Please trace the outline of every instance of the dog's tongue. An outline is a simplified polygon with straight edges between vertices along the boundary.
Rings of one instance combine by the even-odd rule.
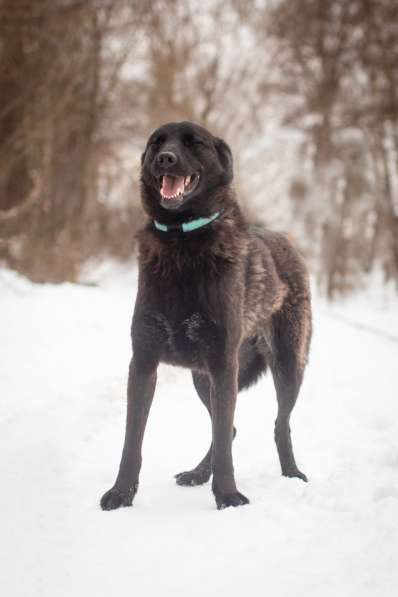
[[[176,176],[164,175],[162,181],[162,194],[166,197],[170,197],[174,196],[178,194],[182,194],[184,190],[184,177],[180,176]]]

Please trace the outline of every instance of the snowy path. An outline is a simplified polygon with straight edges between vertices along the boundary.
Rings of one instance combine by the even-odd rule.
[[[323,303],[316,312],[311,362],[292,424],[298,463],[311,483],[281,478],[272,435],[276,409],[274,389],[268,377],[239,398],[236,420],[238,434],[234,446],[235,469],[240,489],[251,498],[250,506],[218,512],[208,486],[184,489],[174,484],[173,474],[194,465],[208,447],[210,431],[206,413],[195,396],[188,372],[162,367],[144,445],[144,461],[140,487],[134,507],[104,514],[97,505],[101,495],[113,482],[120,456],[124,420],[126,375],[130,352],[129,328],[135,291],[135,278],[121,271],[98,287],[73,286],[36,286],[12,273],[0,269],[0,415],[1,469],[0,516],[0,594],[9,597],[134,596],[251,596],[393,597],[398,591],[398,401],[397,383],[398,345],[387,338],[337,320]],[[364,300],[358,304],[340,304],[336,312],[398,337],[398,303],[391,300],[383,305]]]

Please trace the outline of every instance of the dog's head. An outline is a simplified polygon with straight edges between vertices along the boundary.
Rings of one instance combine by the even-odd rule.
[[[205,203],[210,202],[215,190],[230,183],[233,177],[232,155],[229,146],[221,139],[214,136],[204,128],[191,122],[165,124],[153,132],[149,138],[146,148],[142,156],[141,180],[143,191],[144,204],[153,213],[159,213],[159,209],[181,212],[198,207],[203,208]]]

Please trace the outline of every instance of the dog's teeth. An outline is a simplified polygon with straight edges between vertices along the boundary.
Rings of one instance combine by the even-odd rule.
[[[183,195],[183,191],[178,191],[174,194],[172,195],[168,195],[164,194],[163,189],[160,189],[160,190],[162,197],[168,200],[179,198],[181,198]]]

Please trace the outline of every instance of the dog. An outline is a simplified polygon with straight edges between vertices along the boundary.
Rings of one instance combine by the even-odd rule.
[[[312,327],[310,291],[307,272],[303,260],[285,235],[248,225],[236,200],[233,188],[233,159],[228,143],[192,122],[166,123],[151,134],[141,160],[141,191],[143,207],[148,218],[145,226],[138,234],[139,283],[132,325],[133,356],[129,368],[126,432],[120,467],[115,484],[101,499],[101,509],[108,510],[131,505],[137,491],[141,461],[141,448],[147,419],[155,389],[158,363],[163,362],[191,369],[196,392],[210,414],[212,427],[212,443],[203,460],[192,470],[176,475],[177,484],[186,486],[205,484],[212,476],[212,489],[218,509],[246,504],[250,501],[236,488],[232,458],[232,441],[236,431],[233,425],[237,393],[254,383],[270,367],[277,394],[278,412],[275,424],[275,439],[283,475],[308,480],[296,465],[291,439],[289,420],[298,395],[308,357]]]

